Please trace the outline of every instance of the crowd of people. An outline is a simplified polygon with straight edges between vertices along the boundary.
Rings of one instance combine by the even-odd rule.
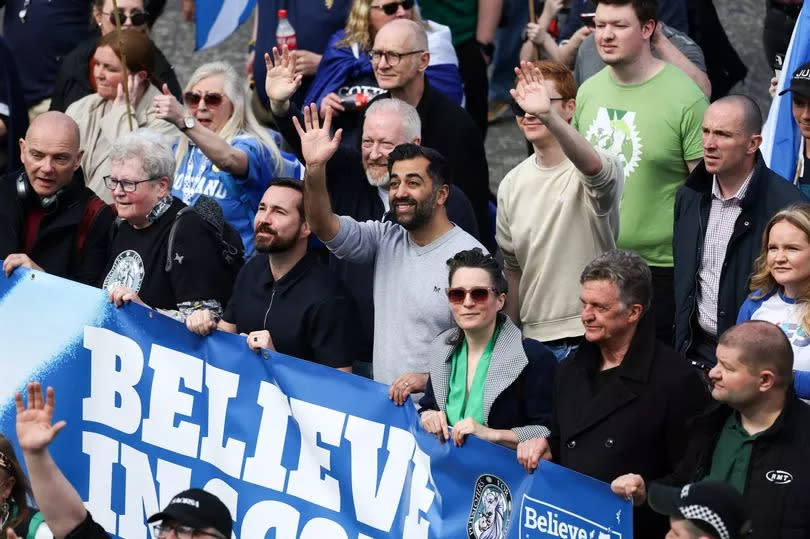
[[[217,331],[244,335],[249,350],[272,350],[385,383],[393,406],[416,406],[425,432],[461,447],[468,435],[507,446],[529,473],[548,460],[609,483],[616,494],[633,500],[635,537],[801,538],[810,536],[810,420],[810,237],[810,61],[789,75],[784,88],[802,137],[795,175],[785,179],[769,168],[761,153],[763,116],[755,100],[728,91],[744,72],[708,0],[546,0],[530,7],[519,0],[484,0],[449,3],[432,0],[259,1],[244,77],[223,61],[203,64],[183,87],[148,32],[166,2],[140,0],[61,2],[5,0],[4,38],[0,38],[0,256],[6,276],[22,266],[104,289],[115,306],[133,302],[181,321],[202,339]],[[0,435],[0,525],[7,536],[106,537],[47,451],[63,423],[54,423],[54,394],[33,382],[17,401],[17,437],[30,477],[25,476],[10,444]],[[222,501],[200,489],[180,493],[153,518],[155,537],[230,537],[233,521]],[[524,139],[529,156],[492,184],[484,147],[488,124],[511,112]],[[767,0],[764,45],[769,56],[788,49],[779,32],[795,24],[802,0]],[[296,48],[277,46],[273,37],[281,6],[298,32]],[[193,12],[194,0],[181,0],[185,13]]]

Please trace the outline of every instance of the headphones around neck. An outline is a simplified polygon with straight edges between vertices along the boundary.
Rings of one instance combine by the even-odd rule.
[[[25,203],[32,203],[47,211],[51,211],[57,208],[60,195],[64,190],[64,188],[60,189],[52,195],[45,196],[41,196],[36,193],[32,187],[25,171],[24,170],[17,176],[16,187],[18,199]]]

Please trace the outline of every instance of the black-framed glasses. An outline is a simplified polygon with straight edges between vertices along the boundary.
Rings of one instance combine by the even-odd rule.
[[[390,2],[376,6],[371,4],[370,8],[378,9],[382,10],[385,14],[390,16],[396,13],[400,5],[401,5],[404,10],[409,10],[413,8],[415,0],[404,0],[400,1]]]
[[[110,191],[115,191],[119,185],[120,185],[124,192],[130,193],[135,192],[139,184],[148,182],[157,179],[153,177],[145,180],[130,180],[114,178],[111,174],[103,177],[104,184]]]
[[[474,303],[479,304],[486,302],[488,300],[490,292],[497,293],[494,287],[474,287],[467,289],[462,287],[446,288],[447,300],[452,304],[460,304],[464,302],[468,294],[469,294]]]
[[[111,24],[116,25],[116,14],[118,15],[118,19],[123,25],[128,17],[133,27],[134,26],[141,26],[147,23],[148,19],[147,13],[143,11],[132,11],[128,16],[122,8],[109,12],[102,12],[103,14],[108,16]]]
[[[202,99],[208,107],[215,107],[221,105],[225,96],[220,93],[207,93],[203,95],[195,92],[184,92],[184,102],[191,107],[197,107]]]
[[[160,538],[166,538],[172,530],[174,531],[178,539],[193,539],[207,537],[213,537],[218,539],[222,539],[220,535],[199,530],[189,526],[181,525],[170,525],[162,523],[153,525],[152,527],[155,537]]]
[[[510,107],[513,114],[518,117],[523,117],[527,114],[518,103],[513,99],[510,102]],[[565,101],[567,98],[559,97],[553,97],[549,100],[553,102],[556,101]]]
[[[372,63],[377,64],[384,57],[389,66],[393,67],[399,64],[402,58],[406,56],[423,53],[426,51],[422,50],[418,50],[400,53],[392,51],[384,51],[373,49],[369,53]]]

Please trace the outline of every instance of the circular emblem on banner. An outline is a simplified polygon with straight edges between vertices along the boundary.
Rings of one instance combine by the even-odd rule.
[[[469,539],[505,539],[509,521],[512,511],[512,496],[507,484],[499,478],[493,475],[486,474],[478,477],[475,483],[474,493],[467,525],[467,531]]]
[[[120,253],[116,258],[110,271],[105,278],[102,288],[109,291],[118,286],[132,289],[139,291],[142,284],[145,272],[143,261],[139,253],[133,250],[127,250]]]

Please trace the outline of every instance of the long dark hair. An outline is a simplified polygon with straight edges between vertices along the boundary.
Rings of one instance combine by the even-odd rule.
[[[8,477],[12,477],[16,480],[8,500],[11,513],[16,507],[16,516],[12,519],[8,521],[2,529],[4,535],[7,528],[15,528],[28,519],[33,510],[28,504],[28,500],[32,493],[29,482],[22,469],[11,444],[6,437],[0,434],[0,468]]]
[[[508,284],[503,272],[502,266],[495,257],[490,254],[484,254],[481,248],[474,248],[456,253],[453,257],[447,260],[447,265],[449,269],[448,278],[448,285],[452,287],[452,280],[456,271],[461,268],[475,268],[484,270],[489,274],[492,285],[497,295],[508,293]],[[446,343],[453,346],[457,346],[461,344],[463,337],[463,333],[457,326],[455,331],[450,333],[447,339]],[[500,312],[496,315],[496,324],[499,325],[503,323],[507,316]]]

